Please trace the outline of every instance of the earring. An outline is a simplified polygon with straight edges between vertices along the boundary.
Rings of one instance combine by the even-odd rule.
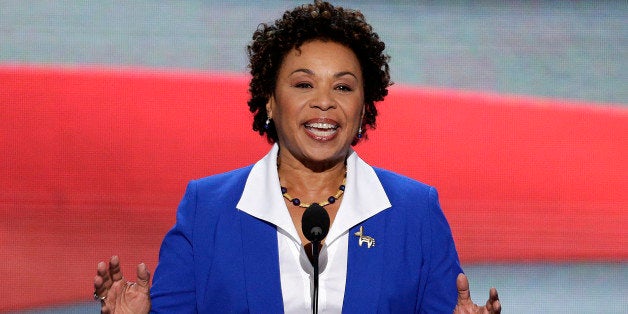
[[[265,122],[264,129],[267,130],[269,129],[270,120],[269,116]]]
[[[363,137],[363,131],[362,129],[364,116],[365,112],[365,108],[363,106],[362,111],[359,125],[359,129],[357,134],[357,138],[360,139]]]

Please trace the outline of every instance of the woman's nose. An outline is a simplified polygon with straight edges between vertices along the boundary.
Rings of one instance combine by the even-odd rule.
[[[336,107],[337,105],[335,98],[333,96],[333,91],[321,90],[316,93],[316,97],[310,102],[310,107],[319,109],[325,111]]]

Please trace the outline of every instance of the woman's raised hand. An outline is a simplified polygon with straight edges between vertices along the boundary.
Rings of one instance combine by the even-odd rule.
[[[137,283],[128,281],[123,276],[120,267],[118,256],[113,256],[108,264],[103,262],[98,263],[97,270],[97,274],[94,280],[94,298],[101,301],[101,314],[124,314],[131,313],[136,314],[149,313],[151,307],[150,298],[150,273],[144,263],[139,264],[137,268]]]
[[[458,301],[453,313],[456,314],[497,314],[501,313],[501,303],[498,297],[497,291],[495,288],[491,288],[489,294],[489,298],[487,301],[485,306],[479,306],[473,303],[470,295],[468,279],[464,274],[459,274],[457,278]]]

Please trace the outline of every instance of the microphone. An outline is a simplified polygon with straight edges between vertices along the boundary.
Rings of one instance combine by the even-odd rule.
[[[302,218],[302,231],[304,235],[312,244],[312,257],[313,255],[312,263],[314,271],[314,287],[312,297],[312,314],[318,314],[318,295],[319,269],[318,264],[320,243],[326,236],[329,230],[330,220],[328,213],[323,207],[316,203],[312,203],[304,212]]]
[[[327,212],[323,207],[316,203],[312,203],[305,211],[302,216],[302,231],[305,237],[312,242],[321,241],[325,238],[329,230],[330,220],[329,216]]]

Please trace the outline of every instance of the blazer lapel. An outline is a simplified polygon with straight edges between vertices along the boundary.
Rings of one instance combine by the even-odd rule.
[[[384,252],[386,247],[385,228],[386,228],[385,219],[386,215],[378,214],[359,224],[350,229],[349,233],[347,271],[345,294],[343,305],[343,312],[348,313],[369,313],[376,312],[378,307],[381,285],[384,267]],[[368,237],[376,242],[369,248],[367,242],[370,241]],[[361,229],[362,243],[360,246],[360,231]]]
[[[273,225],[258,219],[241,211],[241,221],[243,253],[246,291],[249,308],[249,313],[283,313],[283,303],[279,270],[277,239],[277,230]]]

